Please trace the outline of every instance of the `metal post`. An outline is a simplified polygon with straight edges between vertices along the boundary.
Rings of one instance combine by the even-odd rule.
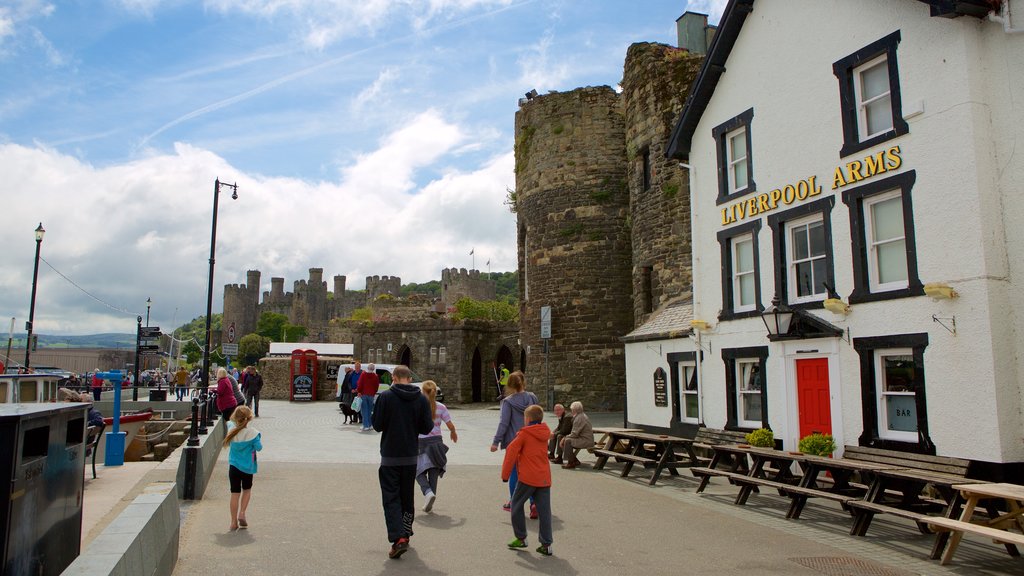
[[[201,391],[197,399],[193,399],[202,405],[199,415],[199,421],[197,429],[197,433],[201,435],[206,435],[208,432],[208,419],[209,403],[207,398],[205,392]]]
[[[199,417],[199,398],[193,398],[191,412],[191,420],[190,433],[187,442],[187,446],[194,447],[199,445],[198,429],[199,425],[198,421]]]
[[[545,363],[545,381],[547,388],[547,405],[546,409],[549,411],[553,411],[553,407],[555,402],[555,392],[549,376],[548,370],[550,351],[549,339],[544,339]]]
[[[5,367],[10,367],[11,360],[10,357],[12,343],[13,337],[13,333],[15,322],[15,318],[13,316],[11,320],[9,332],[9,337],[7,347],[7,351],[5,357],[4,363]]]
[[[222,185],[218,177],[215,181],[212,218],[208,284],[208,291],[205,330],[205,339],[203,352],[202,371],[200,383],[204,388],[208,388],[209,384],[210,356],[212,333],[211,323],[212,319],[212,305],[213,301],[215,257],[219,192]],[[232,198],[237,200],[237,184],[231,185],[223,184],[224,186],[233,188]]]
[[[139,373],[139,362],[140,358],[139,347],[141,343],[141,331],[142,317],[137,315],[137,328],[135,352],[135,361],[133,369],[133,375],[134,379],[133,384],[133,393],[132,395],[133,401],[138,401]]]
[[[26,324],[27,334],[24,368],[27,373],[30,367],[30,358],[32,347],[32,340],[34,317],[34,313],[37,290],[37,281],[40,256],[41,244],[45,231],[40,223],[35,231],[36,245],[30,304],[30,316]]]

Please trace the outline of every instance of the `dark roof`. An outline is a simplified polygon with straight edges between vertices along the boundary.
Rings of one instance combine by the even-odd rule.
[[[671,135],[665,154],[669,158],[686,159],[689,154],[694,131],[713,94],[721,76],[725,71],[725,64],[747,17],[753,10],[754,0],[730,0],[723,12],[717,32],[711,44],[699,74],[687,99],[682,113]],[[992,10],[998,8],[999,2],[995,0],[917,0],[930,5],[930,16],[951,18],[965,15],[984,17]]]
[[[653,314],[645,323],[620,339],[623,343],[672,339],[692,336],[693,332],[691,324],[693,317],[693,304],[692,295],[687,294],[671,302]]]

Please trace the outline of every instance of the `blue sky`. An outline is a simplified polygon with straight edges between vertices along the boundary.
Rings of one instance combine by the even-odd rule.
[[[131,332],[147,297],[153,298],[153,324],[176,325],[204,313],[214,178],[239,184],[239,200],[220,195],[214,310],[220,311],[223,284],[244,282],[246,269],[261,269],[265,291],[272,276],[284,277],[287,290],[316,266],[328,277],[346,274],[349,288],[362,288],[366,275],[398,275],[406,282],[428,282],[448,267],[515,270],[515,218],[501,202],[513,186],[513,123],[519,97],[531,89],[566,91],[584,85],[617,85],[627,47],[638,40],[675,44],[675,20],[687,9],[719,16],[725,0],[423,0],[76,0],[72,1],[6,0],[0,3],[0,201],[4,217],[0,226],[0,318],[16,317],[16,331],[23,330],[29,307],[35,228],[41,221],[48,232],[43,240],[35,331],[52,334]]]

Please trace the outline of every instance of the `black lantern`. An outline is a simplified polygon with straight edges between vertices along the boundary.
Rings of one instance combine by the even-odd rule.
[[[779,336],[787,334],[791,324],[794,312],[781,302],[777,295],[772,300],[770,306],[762,311],[761,316],[769,335],[769,339],[774,339]]]

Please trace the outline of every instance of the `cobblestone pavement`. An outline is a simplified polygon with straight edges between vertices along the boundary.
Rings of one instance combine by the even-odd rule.
[[[745,507],[732,504],[736,489],[716,479],[703,496],[693,493],[697,483],[685,470],[650,487],[639,470],[623,480],[614,464],[603,471],[553,468],[554,557],[536,555],[536,522],[529,522],[531,551],[510,552],[505,545],[512,537],[509,514],[499,508],[509,495],[498,474],[502,454],[488,450],[498,417],[497,410],[476,407],[451,410],[461,440],[450,448],[448,473],[441,481],[433,513],[417,512],[412,549],[399,560],[389,560],[376,474],[380,436],[343,424],[335,403],[296,404],[264,400],[256,427],[263,432],[264,446],[248,515],[249,530],[229,532],[226,453],[222,453],[204,500],[185,504],[177,575],[235,573],[246,576],[289,574],[556,574],[560,575],[761,574],[812,575],[1023,574],[1024,559],[1010,557],[998,545],[966,538],[952,565],[945,567],[927,558],[933,538],[919,533],[911,522],[878,517],[866,538],[849,537],[850,517],[835,504],[811,502],[798,522],[784,519],[789,500],[766,492],[753,495]],[[622,414],[590,414],[597,427],[622,425]]]

